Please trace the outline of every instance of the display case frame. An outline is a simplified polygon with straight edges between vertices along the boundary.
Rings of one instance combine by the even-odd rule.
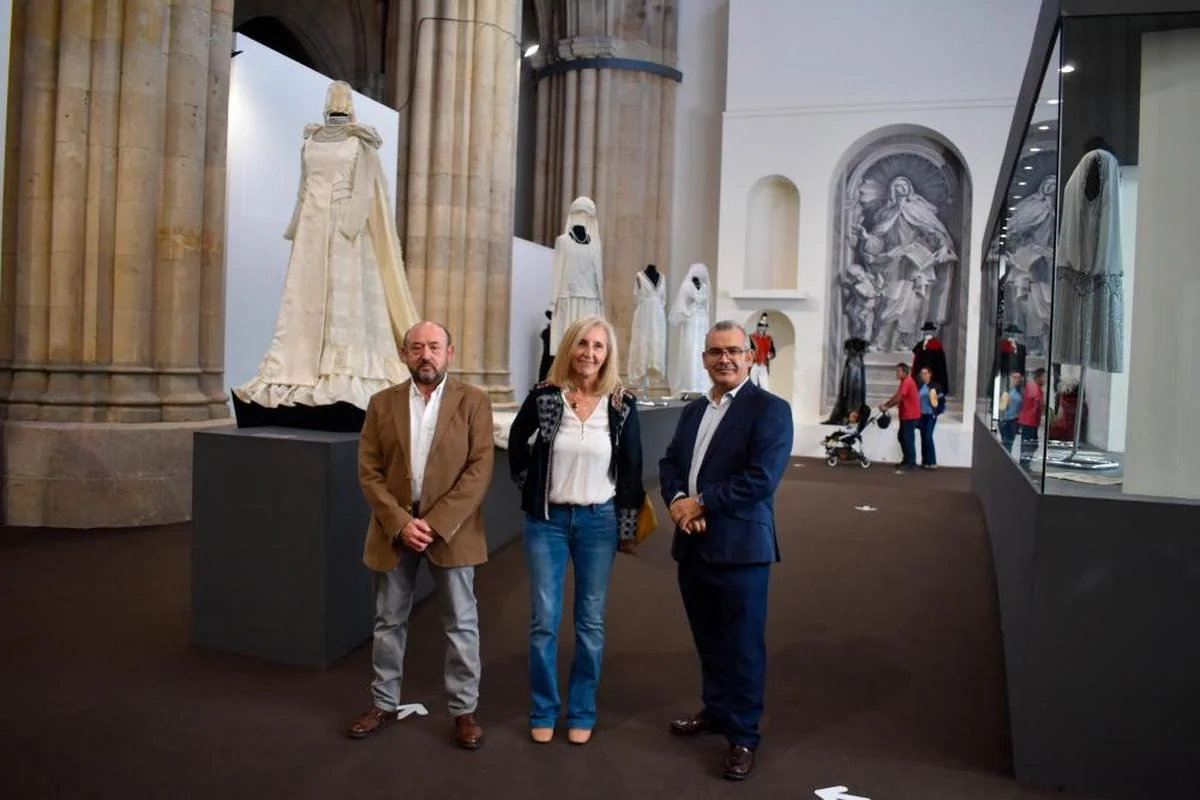
[[[1051,280],[1049,338],[1040,359],[1028,357],[1023,375],[1044,367],[1049,375],[1037,427],[1039,448],[1022,464],[1021,440],[1006,447],[999,430],[1001,341],[1014,323],[1011,284],[1036,261],[1025,247],[1042,211],[1055,210],[1045,267],[1058,268],[1064,187],[1101,135],[1121,166],[1138,165],[1136,264],[1160,268],[1172,258],[1148,258],[1146,244],[1156,216],[1145,199],[1156,191],[1161,198],[1173,178],[1151,156],[1166,145],[1154,139],[1154,151],[1140,151],[1139,140],[1162,133],[1148,124],[1139,102],[1163,117],[1162,99],[1147,93],[1150,35],[1200,29],[1200,0],[1045,0],[1040,13],[988,220],[990,235],[984,251],[972,481],[984,511],[992,547],[1003,632],[1014,774],[1026,782],[1101,797],[1200,796],[1200,740],[1194,728],[1200,711],[1200,642],[1193,632],[1200,610],[1200,491],[1199,475],[1180,446],[1182,475],[1154,468],[1134,492],[1127,486],[1049,477],[1051,427],[1061,422],[1062,366],[1054,364],[1058,280]],[[1146,366],[1146,342],[1161,341],[1163,300],[1177,281],[1181,291],[1193,291],[1187,277],[1165,272],[1147,283],[1148,267],[1132,277],[1139,282],[1125,329],[1134,344],[1123,365]],[[1013,227],[1015,207],[1041,185],[1042,179],[1018,187],[1037,134],[1055,134],[1054,197],[1040,209],[1027,204]],[[1191,402],[1179,380],[1148,410],[1146,396],[1134,370],[1126,384],[1130,440],[1148,412],[1170,415]],[[1160,375],[1193,364],[1200,375],[1200,341],[1153,365]],[[1068,429],[1072,437],[1084,426],[1083,411],[1094,379],[1083,373],[1076,384],[1087,388]],[[1133,449],[1112,473],[1128,484]],[[1054,96],[1061,101],[1055,113],[1038,115],[1038,106]],[[1184,444],[1192,434],[1186,429],[1175,436]],[[1078,474],[1106,474],[1076,467]]]

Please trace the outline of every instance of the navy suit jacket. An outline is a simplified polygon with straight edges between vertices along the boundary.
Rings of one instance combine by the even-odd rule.
[[[793,423],[789,403],[747,381],[735,396],[710,441],[697,478],[698,490],[703,496],[706,531],[688,535],[676,529],[671,552],[676,561],[694,553],[707,562],[721,564],[764,564],[780,560],[774,517],[774,494],[788,464],[793,442]],[[662,497],[668,506],[678,492],[690,494],[687,485],[698,428],[709,401],[706,397],[695,400],[684,408],[674,435],[659,466]]]

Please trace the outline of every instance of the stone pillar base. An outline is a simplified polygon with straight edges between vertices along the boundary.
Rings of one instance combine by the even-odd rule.
[[[232,419],[185,422],[153,423],[60,423],[5,421],[2,432],[3,521],[5,525],[83,529],[160,525],[187,521],[191,517],[193,433],[235,426]]]

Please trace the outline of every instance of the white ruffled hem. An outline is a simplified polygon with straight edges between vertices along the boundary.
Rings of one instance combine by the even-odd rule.
[[[242,386],[233,390],[240,400],[267,408],[282,406],[327,406],[342,402],[349,403],[365,411],[373,394],[399,384],[383,379],[367,379],[345,375],[329,375],[320,377],[314,386],[302,386],[273,382],[258,376]]]

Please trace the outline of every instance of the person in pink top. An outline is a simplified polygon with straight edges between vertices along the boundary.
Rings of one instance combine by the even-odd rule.
[[[1045,399],[1044,390],[1046,371],[1043,367],[1034,372],[1033,381],[1027,382],[1020,413],[1016,419],[1021,438],[1021,463],[1028,463],[1037,448],[1039,440],[1039,432]]]
[[[895,406],[899,406],[899,414],[898,437],[902,453],[901,470],[916,467],[915,434],[920,421],[921,415],[918,387],[910,374],[910,366],[899,362],[896,367],[896,374],[899,381],[899,386],[891,398],[879,407],[882,413]]]

